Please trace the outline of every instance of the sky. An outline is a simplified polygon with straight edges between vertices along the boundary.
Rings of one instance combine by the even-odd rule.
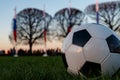
[[[43,10],[43,6],[45,3],[45,11],[51,15],[54,16],[55,13],[61,9],[67,7],[69,7],[69,0],[0,0],[0,50],[7,50],[11,48],[12,48],[12,44],[10,42],[8,37],[10,33],[12,30],[12,20],[14,16],[14,9],[16,6],[17,10],[17,14],[18,13],[22,10],[26,8],[36,8],[42,10]],[[88,5],[93,4],[94,4],[96,0],[71,0],[71,7],[76,8],[82,11],[84,11],[84,10]],[[99,3],[103,2],[112,1],[116,1],[114,0],[99,0]],[[54,42],[53,43],[55,46],[53,48],[57,46],[60,46],[63,44],[59,44],[55,45],[57,44]],[[49,44],[48,46],[49,48],[51,44]],[[34,46],[33,48],[35,48]]]

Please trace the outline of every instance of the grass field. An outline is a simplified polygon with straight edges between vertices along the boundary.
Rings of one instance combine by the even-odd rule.
[[[0,57],[0,80],[120,80],[120,73],[118,73],[115,77],[111,78],[110,78],[106,76],[102,77],[98,79],[92,78],[88,78],[86,79],[79,76],[71,75],[68,73],[67,72],[65,68],[64,67],[61,56],[51,57],[47,57],[33,56],[30,56],[26,57],[16,57],[18,58],[12,57]]]

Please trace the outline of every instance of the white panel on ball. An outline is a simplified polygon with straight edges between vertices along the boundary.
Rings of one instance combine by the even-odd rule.
[[[103,74],[106,74],[112,76],[114,73],[115,75],[115,73],[120,67],[120,54],[114,53],[110,53],[110,57],[109,55],[108,58],[107,58],[102,62],[101,66],[101,70]]]
[[[87,29],[92,36],[93,37],[104,39],[106,39],[106,37],[110,36],[112,34],[111,30],[110,30],[105,26],[98,24],[100,25],[96,24],[88,24],[89,26]]]
[[[72,43],[73,32],[72,34],[72,32],[68,34],[68,35],[64,41],[62,48],[62,52],[65,52],[69,47]]]
[[[76,72],[77,73],[80,68],[84,65],[85,61],[85,60],[82,48],[78,46],[72,45],[71,45],[68,50],[67,49],[65,56],[66,54],[66,60],[68,64],[68,70],[72,70],[70,71],[74,73]]]
[[[110,51],[109,50],[107,43],[104,39],[93,38],[92,37],[89,41],[83,48],[86,60],[89,61],[99,63],[101,63],[102,60],[104,60],[104,58],[108,56]]]

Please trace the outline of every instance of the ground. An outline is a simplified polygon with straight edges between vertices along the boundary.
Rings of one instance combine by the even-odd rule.
[[[67,72],[62,61],[62,57],[61,56],[49,57],[32,56],[20,57],[6,57],[0,56],[0,80],[9,80],[7,79],[12,80],[112,80],[114,78],[114,80],[120,80],[120,72],[114,77],[112,78],[106,77],[108,76],[102,77],[99,79],[94,78],[90,78],[84,79],[86,78],[82,78],[79,76],[74,75],[67,73]]]

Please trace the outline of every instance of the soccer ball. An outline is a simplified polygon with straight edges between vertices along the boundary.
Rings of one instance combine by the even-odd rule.
[[[64,42],[62,47],[63,57],[64,63],[68,71],[73,73],[75,74],[79,74],[79,73],[85,76],[89,76],[91,74],[95,76],[99,76],[99,75],[103,74],[111,76],[117,72],[120,67],[120,38],[111,30],[107,27],[99,24],[91,23],[90,24],[86,24],[79,26],[74,26],[73,28],[66,38]]]

